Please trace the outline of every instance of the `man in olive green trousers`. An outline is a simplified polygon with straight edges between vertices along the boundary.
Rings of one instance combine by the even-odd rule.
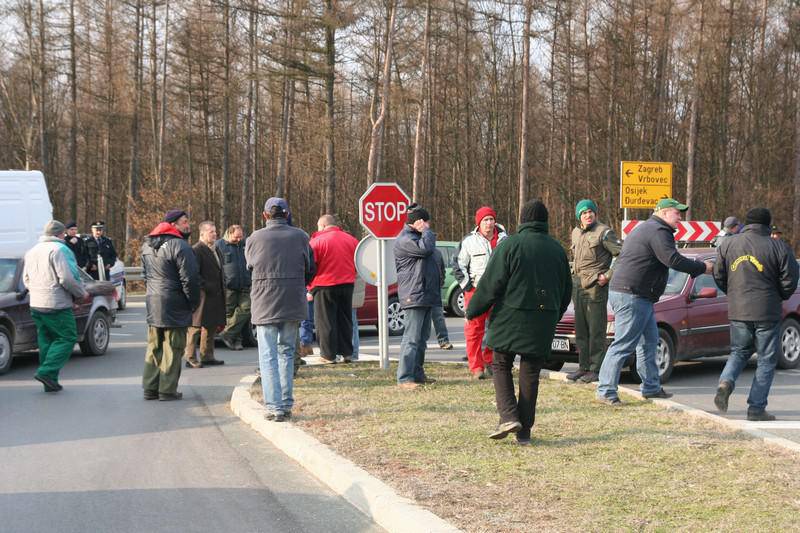
[[[186,213],[180,210],[169,210],[162,221],[146,238],[142,246],[142,261],[146,290],[148,338],[143,375],[144,400],[179,401],[183,395],[177,389],[181,372],[182,358],[185,349],[187,329],[192,324],[192,314],[200,304],[200,282],[196,257],[187,241],[190,233],[189,219]]]
[[[622,243],[611,228],[597,221],[597,206],[592,200],[584,199],[577,203],[575,214],[580,224],[573,229],[571,237],[572,245],[574,278],[573,283],[573,301],[575,316],[576,343],[579,351],[579,369],[567,375],[567,379],[574,382],[590,383],[598,381],[599,371],[607,347],[606,334],[608,313],[607,308],[609,290],[608,285],[612,275],[611,262],[621,251]]]
[[[29,291],[31,314],[37,328],[40,366],[33,378],[43,384],[45,392],[57,392],[63,389],[58,380],[60,371],[69,359],[78,336],[72,306],[74,300],[89,298],[80,277],[75,257],[64,241],[66,230],[64,224],[56,220],[51,220],[46,225],[38,243],[25,254],[25,263],[23,273],[23,282]]]

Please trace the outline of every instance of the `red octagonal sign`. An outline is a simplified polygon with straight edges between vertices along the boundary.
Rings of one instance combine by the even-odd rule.
[[[359,216],[361,224],[375,237],[381,239],[391,239],[396,237],[402,230],[407,218],[407,208],[410,202],[409,196],[395,183],[373,183],[362,196],[359,201]]]

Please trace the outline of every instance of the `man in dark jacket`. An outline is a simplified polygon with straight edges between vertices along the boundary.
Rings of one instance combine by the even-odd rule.
[[[252,272],[252,322],[257,328],[259,359],[263,395],[267,410],[266,420],[281,422],[291,417],[293,402],[293,383],[294,361],[300,321],[307,317],[306,286],[312,275],[313,269],[308,236],[304,231],[289,224],[290,212],[287,202],[282,198],[267,199],[263,214],[265,227],[254,232],[247,241],[245,252],[248,267]]]
[[[70,221],[65,225],[66,230],[65,242],[75,256],[77,265],[79,268],[86,269],[88,262],[88,256],[84,240],[78,235],[77,228],[77,223],[74,221]]]
[[[251,307],[250,293],[251,281],[251,275],[247,267],[244,252],[246,242],[244,238],[244,229],[239,225],[231,225],[226,231],[222,239],[216,241],[215,246],[221,254],[225,285],[225,298],[226,326],[222,333],[222,340],[229,349],[236,350],[243,350],[242,337],[244,328],[249,326]]]
[[[217,233],[215,225],[212,221],[205,221],[198,224],[199,240],[192,248],[195,254],[198,266],[201,290],[200,304],[193,314],[192,319],[192,325],[188,329],[184,356],[187,368],[199,368],[224,364],[224,360],[216,359],[214,355],[214,339],[217,328],[226,324],[225,309],[225,296],[222,267],[222,260],[214,244],[217,239]],[[195,348],[199,340],[199,361],[195,354]]]
[[[88,258],[88,273],[95,279],[100,279],[98,256],[102,258],[106,280],[110,279],[110,271],[117,259],[117,255],[112,240],[105,236],[105,221],[96,221],[91,226],[92,235],[88,237],[84,241]]]
[[[398,296],[401,307],[405,310],[406,323],[401,345],[397,375],[398,384],[401,388],[414,389],[426,382],[430,382],[423,369],[425,352],[431,326],[431,308],[441,303],[440,273],[434,257],[436,238],[429,225],[430,215],[425,209],[416,204],[410,204],[407,213],[407,223],[394,243],[395,264],[397,272]]]
[[[782,316],[782,301],[791,297],[798,285],[798,264],[790,249],[781,242],[770,238],[771,212],[764,208],[754,208],[747,212],[745,225],[740,233],[721,242],[717,249],[717,260],[714,266],[714,279],[721,290],[727,293],[730,325],[731,352],[719,379],[719,385],[714,401],[720,412],[727,412],[728,400],[735,387],[736,380],[754,352],[758,353],[757,366],[748,398],[747,419],[751,421],[775,421],[775,416],[765,411],[780,347],[780,324]]]
[[[550,355],[556,325],[567,308],[571,299],[572,283],[568,260],[562,246],[548,234],[548,211],[542,201],[534,200],[523,205],[518,232],[507,238],[497,246],[467,307],[466,316],[468,320],[481,315],[491,309],[486,340],[487,345],[494,350],[493,364],[493,379],[500,422],[490,439],[503,439],[510,433],[516,433],[519,445],[529,445],[531,430],[534,424],[540,369]],[[521,356],[519,375],[519,400],[515,397],[512,370],[516,354]]]
[[[200,304],[200,283],[195,255],[187,241],[190,233],[189,219],[186,213],[180,210],[170,210],[166,214],[163,221],[149,234],[142,246],[143,275],[146,286],[146,301],[148,332],[148,339],[143,377],[144,399],[167,401],[182,399],[182,394],[177,389],[181,371],[181,360],[185,348],[187,328],[192,322],[192,314]]]
[[[615,266],[615,270],[610,285],[609,301],[615,314],[615,337],[607,352],[600,369],[597,393],[598,401],[612,405],[621,405],[617,391],[621,369],[630,354],[636,352],[636,369],[642,381],[640,391],[645,398],[668,398],[673,396],[662,389],[655,357],[659,336],[653,307],[665,290],[670,268],[687,273],[694,277],[711,272],[712,263],[692,260],[685,257],[677,251],[673,234],[681,220],[681,214],[689,207],[671,198],[663,198],[658,202],[654,213],[647,221],[638,225],[625,241]]]

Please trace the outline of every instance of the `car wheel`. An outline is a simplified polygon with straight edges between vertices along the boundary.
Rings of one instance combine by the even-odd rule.
[[[90,319],[84,335],[84,339],[80,343],[81,352],[85,355],[98,356],[105,354],[107,350],[110,338],[110,325],[108,317],[104,311],[97,311]]]
[[[405,311],[401,307],[399,303],[399,299],[395,296],[389,298],[387,318],[388,326],[388,331],[390,336],[398,336],[403,335],[405,329],[406,319]]]
[[[127,291],[126,282],[124,279],[122,285],[118,288],[119,294],[119,299],[117,303],[117,310],[123,310],[126,308],[127,300]]]
[[[449,304],[450,309],[454,315],[460,317],[464,317],[465,313],[464,299],[464,295],[462,290],[460,287],[456,287],[452,292],[450,297]]]
[[[781,324],[780,341],[780,345],[781,349],[778,357],[777,366],[782,369],[792,369],[797,367],[800,362],[800,324],[796,319],[788,318]]]
[[[249,320],[243,327],[242,330],[242,345],[245,347],[256,347],[258,346],[256,330],[256,327],[251,324]]]
[[[660,380],[662,384],[668,381],[674,369],[676,355],[675,353],[674,342],[671,336],[665,329],[659,328],[659,339],[655,356],[657,366]],[[641,383],[641,379],[638,372],[635,367],[636,365],[635,354],[634,361],[630,369],[630,375],[634,382]]]
[[[0,375],[7,373],[11,368],[13,353],[13,345],[10,334],[7,328],[3,326],[0,326]]]

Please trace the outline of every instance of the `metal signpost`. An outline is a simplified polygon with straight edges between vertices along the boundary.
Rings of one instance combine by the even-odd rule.
[[[376,286],[378,298],[378,320],[380,365],[382,369],[389,369],[388,348],[388,287],[392,282],[389,278],[389,269],[387,263],[387,241],[393,240],[402,230],[407,218],[407,208],[411,198],[395,183],[373,183],[362,196],[359,201],[359,218],[362,225],[377,241],[377,273],[373,273],[372,279],[364,279]]]

